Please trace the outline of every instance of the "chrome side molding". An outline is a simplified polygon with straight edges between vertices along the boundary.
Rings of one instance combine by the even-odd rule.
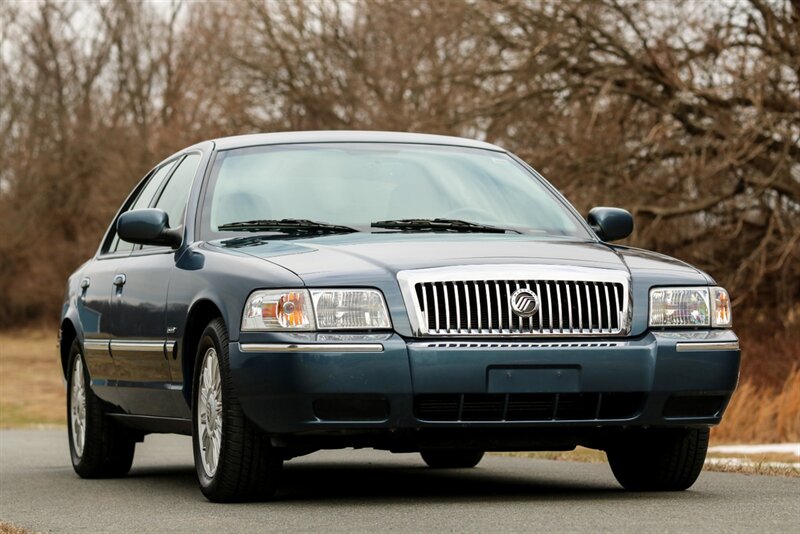
[[[165,344],[164,342],[139,341],[121,341],[111,340],[110,345],[112,355],[115,351],[126,352],[163,352]]]
[[[384,345],[377,343],[362,343],[354,344],[332,343],[310,343],[306,344],[280,343],[239,343],[240,351],[249,353],[256,352],[322,352],[326,353],[341,352],[379,353],[384,351]]]
[[[738,350],[740,349],[738,341],[733,341],[729,342],[682,342],[676,343],[676,351],[679,352],[704,351],[723,351]]]
[[[166,356],[173,353],[176,342],[172,340],[168,341],[157,341],[135,340],[122,341],[118,340],[110,340],[84,339],[84,350],[88,353],[101,353],[110,354],[113,358],[115,350],[118,354],[125,353],[160,353]]]

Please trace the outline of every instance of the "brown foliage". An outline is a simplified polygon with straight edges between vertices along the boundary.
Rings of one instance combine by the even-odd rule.
[[[356,0],[346,3],[329,0],[155,4],[115,0],[91,3],[41,0],[35,3],[0,3],[0,207],[0,319],[6,325],[57,317],[65,276],[92,254],[110,218],[134,183],[162,157],[193,142],[225,134],[296,129],[385,129],[457,134],[488,139],[519,153],[548,176],[583,211],[593,205],[619,205],[635,212],[638,228],[629,243],[674,255],[707,270],[732,292],[739,317],[797,328],[800,288],[800,4],[788,0],[709,3],[701,10],[690,0],[671,3],[598,0],[580,2]]]
[[[737,390],[725,414],[722,424],[713,430],[712,436],[715,441],[729,443],[775,443],[800,441],[800,368],[795,368],[788,375],[780,388],[776,391],[771,387],[759,387],[749,381],[742,383]]]

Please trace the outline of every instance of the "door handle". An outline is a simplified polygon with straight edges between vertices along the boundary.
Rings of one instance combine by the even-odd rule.
[[[116,275],[115,275],[113,280],[113,284],[118,287],[122,287],[126,282],[126,275],[124,274],[118,274]]]

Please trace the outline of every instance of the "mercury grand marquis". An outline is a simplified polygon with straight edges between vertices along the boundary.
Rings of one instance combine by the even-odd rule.
[[[141,180],[117,213],[95,254],[68,279],[60,329],[60,362],[66,379],[69,447],[75,472],[85,478],[123,476],[130,470],[135,447],[149,432],[192,435],[195,468],[202,493],[213,502],[269,498],[277,490],[283,461],[321,449],[370,447],[400,453],[418,453],[430,468],[471,468],[489,451],[571,450],[578,445],[605,451],[615,478],[628,490],[674,491],[689,488],[698,477],[706,454],[710,427],[719,423],[738,380],[740,350],[732,328],[730,297],[709,275],[675,258],[612,243],[631,234],[634,220],[626,210],[602,207],[592,209],[585,220],[552,185],[521,159],[492,144],[454,137],[380,132],[307,132],[248,135],[202,142],[166,158]]]

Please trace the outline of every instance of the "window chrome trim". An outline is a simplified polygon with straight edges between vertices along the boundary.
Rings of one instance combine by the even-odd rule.
[[[624,337],[630,333],[632,314],[632,301],[630,276],[628,272],[616,269],[542,264],[499,264],[495,265],[475,265],[446,267],[401,271],[397,273],[397,278],[405,304],[412,330],[415,337],[479,336],[510,337]],[[463,330],[446,333],[440,332],[430,333],[415,290],[415,284],[422,283],[480,281],[509,281],[507,280],[536,281],[551,281],[617,283],[623,286],[622,310],[620,314],[620,328],[618,332],[611,332],[606,329],[590,332],[581,330],[575,331],[556,332],[542,328],[542,332],[516,332],[491,328],[484,331]],[[478,314],[482,313],[479,305]],[[544,313],[540,308],[539,313]]]
[[[256,352],[320,352],[331,353],[348,352],[371,353],[379,353],[384,351],[384,344],[374,343],[361,343],[355,344],[333,343],[307,343],[239,343],[239,349],[243,352],[251,353]]]
[[[679,352],[704,351],[728,351],[739,350],[740,348],[738,341],[734,341],[730,342],[680,342],[676,343],[676,351]]]

